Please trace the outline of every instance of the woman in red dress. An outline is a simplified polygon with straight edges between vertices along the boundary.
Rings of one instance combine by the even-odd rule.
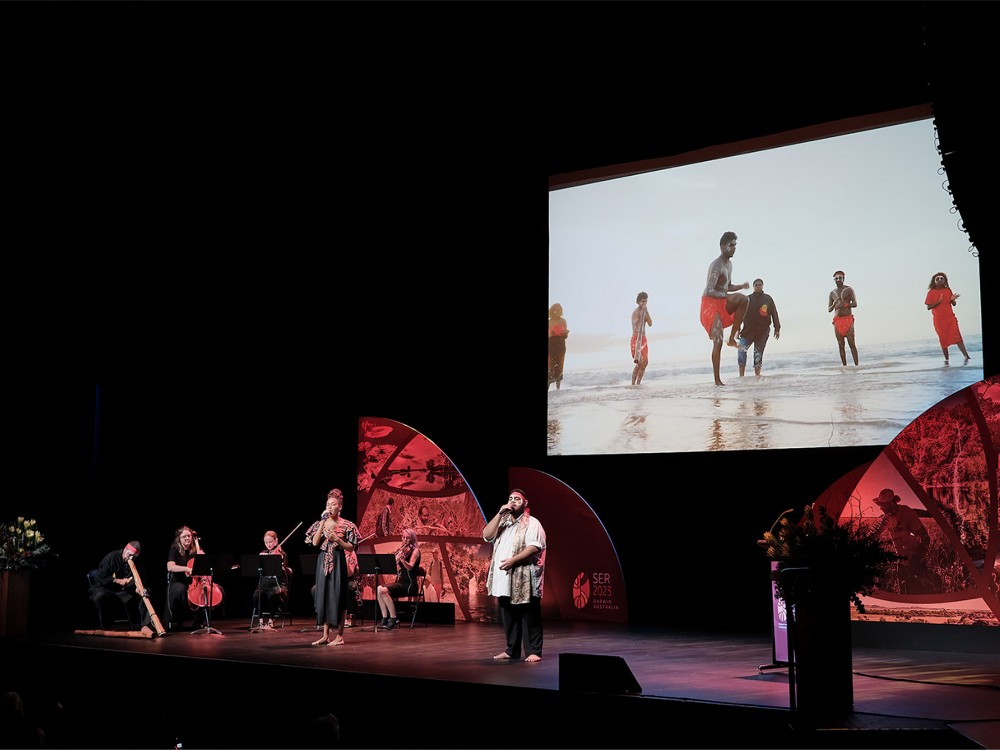
[[[956,344],[965,358],[965,364],[969,361],[970,357],[966,349],[959,327],[957,318],[953,309],[960,295],[951,291],[946,273],[938,272],[931,279],[925,301],[928,310],[932,311],[934,327],[944,355],[945,365],[949,365],[949,347]]]
[[[549,309],[548,332],[548,387],[555,383],[557,391],[561,386],[566,349],[566,339],[569,333],[568,326],[563,316],[563,309],[560,303],[554,303]]]

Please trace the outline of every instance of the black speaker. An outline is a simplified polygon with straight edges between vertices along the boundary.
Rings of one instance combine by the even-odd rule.
[[[568,653],[559,653],[559,689],[570,691],[619,694],[640,694],[642,689],[623,658],[618,656]]]

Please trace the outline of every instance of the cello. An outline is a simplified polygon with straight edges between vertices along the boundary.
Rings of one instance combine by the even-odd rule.
[[[211,576],[202,576],[192,575],[187,591],[188,602],[191,609],[195,610],[207,606],[214,608],[222,602],[224,594],[220,585],[214,583]],[[196,554],[203,554],[199,538],[196,534],[194,539]],[[193,569],[195,557],[193,557],[186,562],[187,567]]]

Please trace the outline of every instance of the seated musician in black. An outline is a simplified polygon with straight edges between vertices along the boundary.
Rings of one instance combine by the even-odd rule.
[[[141,550],[141,543],[134,539],[122,548],[106,553],[96,570],[91,571],[89,595],[97,608],[101,630],[108,629],[105,624],[113,621],[114,611],[111,607],[123,607],[130,620],[134,618],[136,608],[138,607],[142,633],[152,637],[151,617],[146,606],[142,605],[133,574],[127,562],[138,556]],[[114,598],[120,600],[120,606],[113,603]]]
[[[267,530],[263,538],[265,549],[258,554],[265,555],[280,555],[282,573],[278,576],[264,576],[261,586],[255,589],[253,596],[253,605],[255,613],[271,615],[266,621],[261,621],[261,627],[269,629],[273,627],[273,618],[274,614],[287,611],[288,584],[292,571],[288,564],[288,558],[287,554],[280,545],[275,531]],[[260,599],[262,592],[264,596],[264,607],[260,608]]]
[[[377,599],[381,613],[383,625],[386,629],[392,629],[399,626],[394,599],[399,597],[412,596],[418,592],[418,584],[415,571],[419,567],[421,554],[418,545],[417,535],[412,528],[406,528],[401,533],[402,546],[395,553],[397,572],[396,581],[388,585],[378,585],[377,590]]]
[[[169,585],[166,610],[167,628],[174,631],[180,630],[184,626],[185,615],[192,612],[188,594],[188,589],[192,579],[193,557],[199,553],[200,547],[195,543],[196,536],[193,530],[186,525],[176,529],[174,540],[169,550],[166,566],[168,573]],[[203,617],[202,610],[195,610],[194,619],[197,623],[199,616]]]

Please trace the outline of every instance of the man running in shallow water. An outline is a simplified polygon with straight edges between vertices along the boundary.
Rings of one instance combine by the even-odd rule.
[[[731,258],[736,252],[737,236],[734,232],[726,231],[720,239],[720,256],[713,261],[709,268],[707,282],[701,301],[701,322],[713,343],[712,360],[715,383],[718,387],[724,385],[720,376],[720,364],[725,328],[731,328],[727,344],[733,347],[739,347],[736,337],[744,318],[747,308],[747,296],[738,292],[743,289],[750,289],[747,281],[739,285],[731,284],[732,270]]]
[[[847,366],[845,340],[850,349],[855,367],[859,364],[859,359],[855,336],[853,309],[857,307],[857,299],[853,288],[844,283],[845,275],[842,270],[837,270],[833,276],[836,286],[828,295],[828,312],[834,312],[833,324],[841,361],[843,366]]]

